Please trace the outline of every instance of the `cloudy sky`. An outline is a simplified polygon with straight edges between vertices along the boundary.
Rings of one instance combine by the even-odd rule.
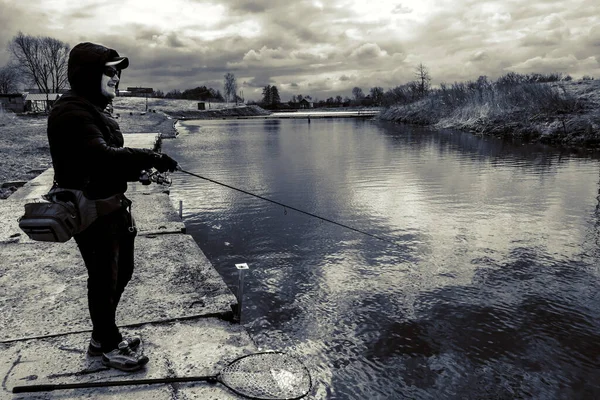
[[[144,86],[162,90],[183,89],[204,85],[223,91],[223,74],[233,72],[246,99],[260,99],[260,93],[265,84],[277,85],[285,102],[295,94],[309,95],[318,99],[349,95],[355,85],[367,92],[376,85],[388,89],[414,79],[414,68],[421,62],[430,69],[433,84],[473,79],[483,74],[493,79],[507,72],[563,72],[577,78],[587,74],[600,79],[600,1],[594,0],[396,0],[392,1],[338,0],[213,0],[209,1],[191,0],[0,0],[0,66],[10,60],[5,44],[20,31],[26,34],[50,36],[74,45],[83,41],[91,41],[111,47],[130,58],[130,67],[122,76],[122,86]]]

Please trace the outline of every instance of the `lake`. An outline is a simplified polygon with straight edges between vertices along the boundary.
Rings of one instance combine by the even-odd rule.
[[[310,369],[315,385],[311,398],[328,399],[583,399],[600,398],[600,163],[598,157],[536,145],[527,145],[453,131],[438,131],[370,120],[346,118],[334,119],[201,120],[178,122],[179,137],[163,141],[163,151],[176,159],[185,170],[351,227],[358,232],[186,174],[173,173],[172,202],[183,201],[184,220],[189,232],[235,294],[237,280],[236,263],[247,263],[242,322],[260,348],[285,351],[299,357]]]

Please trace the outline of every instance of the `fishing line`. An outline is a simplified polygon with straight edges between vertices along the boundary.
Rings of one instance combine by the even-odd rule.
[[[287,208],[309,216],[334,224],[359,233],[363,234],[367,236],[399,246],[396,242],[364,231],[329,219],[282,203],[264,197],[238,188],[213,180],[185,170],[178,166],[177,170],[195,177],[229,188],[260,199],[283,207],[286,214],[287,214]]]

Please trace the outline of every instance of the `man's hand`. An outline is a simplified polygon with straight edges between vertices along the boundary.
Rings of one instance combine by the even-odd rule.
[[[161,154],[157,153],[154,160],[153,167],[157,170],[162,173],[169,171],[170,172],[174,172],[179,164],[173,159],[165,154]]]

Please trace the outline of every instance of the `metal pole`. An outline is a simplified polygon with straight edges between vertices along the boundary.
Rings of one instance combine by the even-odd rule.
[[[243,304],[244,277],[245,271],[249,269],[247,263],[234,264],[239,271],[238,282],[237,299],[238,301],[237,314],[235,317],[237,321],[241,323],[241,319]]]
[[[183,211],[183,204],[182,200],[179,200],[179,215],[180,219],[182,219]]]

